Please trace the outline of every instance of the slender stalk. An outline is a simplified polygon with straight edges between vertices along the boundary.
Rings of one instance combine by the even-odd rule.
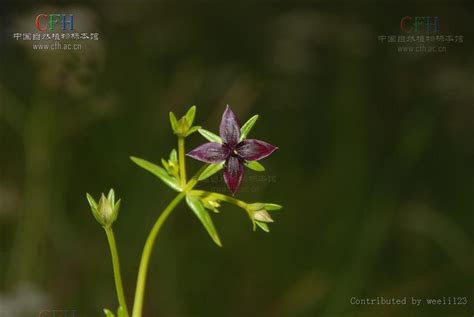
[[[122,281],[121,276],[119,260],[118,252],[114,235],[113,231],[111,227],[107,228],[104,228],[107,236],[110,248],[113,266],[115,283],[116,287],[117,297],[120,305],[124,311],[125,317],[129,317],[129,314],[124,294]]]
[[[190,181],[184,186],[184,190],[177,195],[169,204],[160,215],[154,225],[146,241],[143,251],[140,264],[137,281],[132,317],[142,317],[142,312],[147,271],[150,258],[154,243],[159,232],[164,222],[175,208],[192,188],[197,184],[199,175],[201,174],[208,165],[207,164],[202,167]]]
[[[200,196],[204,196],[211,195],[212,197],[225,202],[233,204],[244,209],[248,208],[247,207],[247,203],[244,202],[233,197],[218,193],[213,192],[209,192],[201,190],[193,190],[192,192],[197,195]]]
[[[178,145],[179,165],[180,178],[181,184],[181,188],[185,187],[187,182],[186,177],[185,158],[185,144],[184,137],[178,137]]]

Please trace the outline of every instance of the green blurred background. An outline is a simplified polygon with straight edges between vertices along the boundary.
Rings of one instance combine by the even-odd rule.
[[[182,203],[160,232],[149,270],[144,316],[180,317],[193,316],[265,317],[434,316],[472,316],[474,312],[474,89],[473,2],[423,1],[398,4],[263,1],[174,3],[170,1],[109,2],[97,1],[48,5],[34,1],[1,3],[0,139],[1,143],[0,214],[0,317],[35,316],[43,309],[76,310],[76,316],[100,316],[102,307],[116,308],[113,274],[105,234],[93,218],[84,196],[86,191],[97,195],[113,186],[123,201],[120,217],[115,225],[127,298],[131,306],[142,247],[154,221],[174,194],[156,178],[134,165],[128,158],[132,154],[158,163],[177,144],[168,123],[168,111],[182,115],[190,105],[197,104],[196,123],[216,132],[224,106],[230,104],[242,122],[258,112],[260,119],[250,134],[279,146],[281,150],[263,161],[268,179],[252,178],[258,173],[249,170],[238,197],[248,201],[266,201],[284,204],[282,212],[275,212],[271,233],[253,232],[248,218],[240,209],[227,205],[213,218],[225,247],[216,248],[194,215]],[[85,43],[80,51],[41,52],[33,50],[30,42],[15,41],[12,33],[33,31],[37,13],[74,13],[76,30],[100,33],[100,41]],[[398,22],[405,15],[440,17],[440,35],[464,35],[464,43],[446,43],[447,53],[399,53],[394,43],[381,43],[380,36],[401,35]],[[351,306],[350,298],[376,297],[419,298],[458,296],[469,298],[466,306]],[[189,150],[205,140],[196,133],[186,143]],[[223,183],[206,183],[203,187],[225,190]],[[198,170],[200,163],[188,161],[188,173]]]

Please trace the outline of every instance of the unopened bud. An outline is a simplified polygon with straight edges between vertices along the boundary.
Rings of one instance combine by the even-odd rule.
[[[102,193],[98,206],[98,210],[104,222],[105,223],[109,223],[112,218],[113,214],[113,208],[111,204],[103,193]]]
[[[103,193],[98,203],[95,202],[91,195],[87,194],[87,199],[91,208],[93,214],[96,220],[104,227],[110,227],[117,217],[120,206],[120,198],[115,204],[115,195],[113,189],[111,189],[107,197]]]

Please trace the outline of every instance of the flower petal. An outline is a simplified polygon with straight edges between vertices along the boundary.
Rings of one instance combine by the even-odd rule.
[[[230,191],[234,194],[238,189],[242,180],[244,172],[244,168],[243,164],[238,157],[233,156],[229,156],[224,169],[224,179],[226,184]]]
[[[240,140],[240,124],[238,120],[233,112],[227,104],[226,109],[223,114],[220,126],[220,135],[224,143],[226,143],[230,146],[235,146]]]
[[[276,150],[279,149],[278,148],[266,142],[254,139],[247,139],[239,143],[236,149],[238,155],[242,158],[248,161],[252,161],[259,160],[268,156]]]
[[[186,154],[188,156],[200,161],[208,163],[215,163],[226,160],[229,154],[228,148],[218,143],[213,142],[209,142],[201,145],[190,152]]]

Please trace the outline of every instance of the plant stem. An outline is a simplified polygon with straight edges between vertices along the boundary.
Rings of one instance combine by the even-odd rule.
[[[185,187],[187,182],[186,178],[185,159],[185,144],[184,137],[179,136],[181,137],[178,137],[178,144],[179,164],[179,170],[180,174],[181,188]]]
[[[248,204],[243,201],[237,199],[223,194],[213,192],[209,192],[201,190],[192,190],[193,194],[195,194],[199,196],[206,196],[211,195],[214,199],[214,197],[219,200],[227,202],[235,205],[241,208],[246,209]]]
[[[129,317],[129,314],[124,294],[122,281],[121,276],[118,252],[114,235],[112,227],[107,227],[109,228],[104,228],[107,236],[110,248],[113,266],[115,282],[118,301],[120,306],[122,307],[124,311],[125,317]]]
[[[136,290],[132,315],[132,317],[142,317],[142,312],[144,295],[148,265],[155,240],[163,224],[174,209],[192,188],[197,184],[199,176],[209,164],[205,164],[192,178],[183,188],[183,192],[180,192],[169,204],[160,215],[158,218],[149,234],[144,247],[142,255],[138,274]],[[183,144],[183,154],[184,152],[184,142]]]

